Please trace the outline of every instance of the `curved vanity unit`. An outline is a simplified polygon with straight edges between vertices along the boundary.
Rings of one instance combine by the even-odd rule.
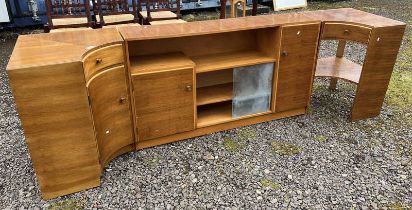
[[[357,92],[352,111],[352,121],[378,115],[382,104],[405,27],[404,23],[352,9],[338,9],[294,14],[269,15],[154,26],[132,26],[83,31],[19,36],[7,69],[33,164],[43,198],[48,199],[99,186],[102,169],[114,158],[127,152],[194,137],[232,128],[303,114],[308,108],[314,76],[332,77],[331,86],[336,85],[336,79],[342,79],[358,84]],[[356,41],[369,46],[364,65],[360,66],[344,58],[343,53],[346,41]],[[319,39],[336,39],[340,41],[336,57],[317,59]]]

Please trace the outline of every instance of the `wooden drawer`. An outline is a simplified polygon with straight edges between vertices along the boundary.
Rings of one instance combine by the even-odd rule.
[[[115,44],[117,45],[113,45],[101,48],[91,52],[86,55],[83,60],[83,65],[85,74],[86,82],[88,82],[90,78],[101,70],[105,68],[116,64],[120,64],[124,62],[124,58],[122,44]]]
[[[322,39],[339,39],[355,41],[363,43],[368,43],[369,38],[371,30],[371,28],[366,27],[358,25],[351,24],[335,23],[325,23],[323,29],[322,35]]]

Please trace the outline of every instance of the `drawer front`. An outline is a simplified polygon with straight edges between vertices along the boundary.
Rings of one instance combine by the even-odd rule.
[[[371,28],[366,27],[358,25],[351,24],[335,23],[325,23],[323,29],[322,35],[322,39],[339,39],[355,41],[363,43],[368,43],[369,37],[371,32]]]
[[[194,102],[194,69],[183,69],[171,71],[146,74],[133,76],[134,95],[136,112],[136,120],[138,137],[138,141],[142,141],[170,135],[195,129]]]
[[[278,112],[307,107],[310,99],[310,91],[312,86],[317,49],[320,28],[320,24],[311,24],[307,25],[299,25],[282,27],[281,54],[278,62],[279,62],[276,90],[275,111]]]
[[[93,77],[88,84],[88,89],[93,116],[93,117],[100,156],[100,163],[105,166],[122,148],[134,144],[133,133],[132,118],[130,108],[130,103],[125,74],[125,70],[124,66],[119,66],[102,71]]]
[[[87,54],[83,60],[83,65],[85,74],[86,82],[88,82],[93,76],[94,75],[105,68],[113,65],[118,64],[124,63],[123,49],[122,44],[117,44],[98,49]]]

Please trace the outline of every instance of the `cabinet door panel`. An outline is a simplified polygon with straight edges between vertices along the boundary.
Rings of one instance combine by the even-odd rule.
[[[106,70],[92,78],[88,85],[88,89],[90,98],[96,135],[100,154],[100,160],[102,165],[106,165],[109,160],[119,151],[126,146],[134,144],[132,120],[130,108],[129,96],[127,86],[124,65]]]
[[[178,70],[155,73],[134,76],[133,81],[136,112],[136,120],[138,131],[138,140],[142,141],[178,133],[195,129],[194,114],[194,86],[193,81],[194,76],[193,69]]]
[[[278,73],[275,111],[277,112],[306,107],[308,104],[310,97],[310,92],[313,80],[314,67],[316,56],[319,34],[320,24],[310,24],[306,25],[287,26],[282,28],[281,53],[279,60],[279,68]]]

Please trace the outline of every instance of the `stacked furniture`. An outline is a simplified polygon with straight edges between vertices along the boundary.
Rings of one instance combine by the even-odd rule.
[[[92,20],[92,15],[90,12],[89,1],[81,0],[46,0],[46,6],[48,19],[48,23],[44,27],[44,33],[53,32],[76,31],[88,29],[107,27],[118,27],[122,25],[137,25],[141,24],[150,25],[155,25],[179,23],[185,23],[180,12],[180,1],[164,0],[149,0],[145,1],[146,10],[142,11],[141,0],[132,0],[132,5],[129,5],[128,0],[93,0],[93,11],[96,21]]]
[[[100,185],[101,172],[111,159],[127,152],[247,125],[304,114],[308,109],[316,68],[319,76],[326,76],[344,62],[339,61],[340,57],[321,60],[317,60],[319,37],[352,40],[339,33],[354,32],[353,39],[363,39],[363,31],[358,33],[358,25],[367,27],[370,33],[368,40],[368,55],[360,75],[356,99],[362,105],[352,111],[352,119],[356,120],[378,115],[387,87],[405,27],[404,23],[353,9],[337,9],[294,14],[286,14],[225,19],[158,26],[132,26],[84,31],[19,36],[7,68],[14,96],[43,198],[48,199]],[[354,68],[355,75],[359,68]],[[369,70],[374,65],[374,71]]]

